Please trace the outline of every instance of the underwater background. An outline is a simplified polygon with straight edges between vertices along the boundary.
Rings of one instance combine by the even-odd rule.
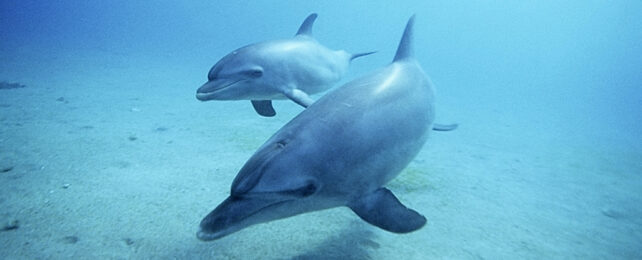
[[[4,259],[206,259],[569,259],[642,259],[642,22],[640,1],[364,1],[24,1],[0,2],[0,255]],[[314,12],[319,14],[312,33],[321,44],[353,53],[377,50],[376,54],[354,60],[342,84],[390,63],[407,19],[415,13],[415,55],[436,86],[437,122],[461,124],[454,132],[433,132],[423,150],[397,178],[387,185],[405,204],[426,216],[428,223],[420,230],[404,235],[389,233],[367,224],[345,207],[319,211],[253,226],[213,242],[200,242],[195,236],[200,220],[229,194],[230,184],[242,165],[265,140],[304,109],[290,101],[275,101],[276,118],[258,117],[248,101],[197,101],[194,91],[206,81],[209,68],[228,52],[250,43],[292,37],[305,17]]]

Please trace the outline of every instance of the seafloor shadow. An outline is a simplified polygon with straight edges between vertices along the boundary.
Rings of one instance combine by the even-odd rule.
[[[323,243],[307,252],[292,258],[297,260],[312,259],[371,259],[368,251],[379,248],[379,244],[371,239],[374,235],[372,231],[360,221],[355,221],[351,222],[349,227],[334,235],[325,239]]]

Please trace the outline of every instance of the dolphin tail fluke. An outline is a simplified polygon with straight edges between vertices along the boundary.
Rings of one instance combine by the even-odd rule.
[[[316,13],[312,13],[306,18],[299,28],[296,34],[297,35],[304,35],[311,36],[312,34],[312,29],[314,22],[316,19],[318,15]]]
[[[272,117],[276,115],[276,113],[272,105],[271,100],[252,100],[251,102],[256,112],[260,115],[266,117]]]
[[[380,188],[373,192],[348,205],[355,213],[365,221],[387,231],[398,233],[408,233],[419,229],[425,225],[426,221],[425,217],[413,210],[406,207],[396,198],[392,192],[385,188]]]
[[[437,131],[450,131],[455,130],[458,126],[458,124],[449,124],[447,125],[443,124],[433,124],[433,126],[432,130]]]
[[[370,51],[372,52],[367,52],[352,54],[350,58],[350,60],[353,60],[360,57],[376,53],[378,51]]]
[[[415,15],[413,15],[408,21],[403,34],[402,38],[400,42],[395,56],[393,62],[399,61],[405,59],[414,57],[413,38],[413,29],[414,25]]]

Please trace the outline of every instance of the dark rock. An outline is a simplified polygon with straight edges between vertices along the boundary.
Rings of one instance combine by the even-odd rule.
[[[610,218],[615,219],[620,219],[625,217],[626,213],[618,209],[612,208],[603,208],[601,212],[602,212],[602,214]]]
[[[67,104],[70,102],[63,97],[60,97],[56,99],[56,101],[61,102],[65,104]]]
[[[0,83],[0,89],[9,89],[22,88],[26,87],[25,85],[18,83],[11,83],[3,81],[1,82]]]
[[[130,238],[124,238],[123,241],[124,241],[126,245],[130,246],[134,244],[134,240],[133,240]]]
[[[74,244],[78,242],[79,240],[80,239],[76,236],[66,236],[62,238],[62,242],[69,244]]]
[[[131,166],[131,163],[127,161],[118,161],[113,163],[113,166],[117,167],[121,169],[123,169],[127,168]]]
[[[129,142],[130,141],[134,141],[138,139],[136,136],[131,135],[131,136],[128,137]]]
[[[14,230],[19,228],[19,221],[17,220],[10,220],[4,225],[0,231],[5,231]]]
[[[0,172],[3,173],[5,173],[10,171],[15,167],[11,166],[8,166],[0,168]]]

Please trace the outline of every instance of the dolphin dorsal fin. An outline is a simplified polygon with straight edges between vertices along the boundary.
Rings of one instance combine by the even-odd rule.
[[[297,35],[306,35],[311,36],[312,34],[312,27],[317,17],[317,15],[316,13],[312,13],[305,19],[299,28],[296,34]]]
[[[413,30],[415,15],[413,15],[408,21],[406,26],[395,56],[393,62],[399,61],[405,59],[410,58],[414,56],[413,43]]]

